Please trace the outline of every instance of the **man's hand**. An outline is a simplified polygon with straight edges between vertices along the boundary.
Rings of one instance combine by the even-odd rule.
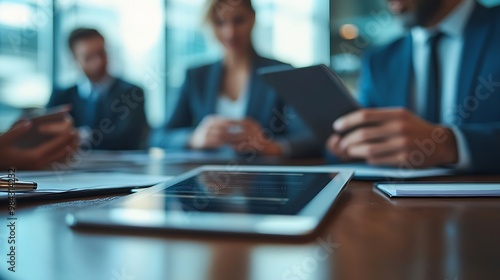
[[[420,168],[458,163],[458,154],[456,140],[453,132],[445,127],[428,123],[412,113],[404,109],[362,109],[347,115],[337,120],[333,126],[335,132],[327,142],[327,148],[334,154],[344,161],[357,160],[364,160],[370,164],[377,165],[404,166],[410,168]],[[345,135],[341,136],[344,132],[349,132]]]
[[[19,148],[16,144],[19,140],[26,136],[32,127],[32,123],[28,121],[22,121],[18,122],[5,134],[0,137],[0,154],[2,157],[0,161],[0,165],[3,169],[13,167],[20,169],[27,169],[31,170],[44,169],[54,162],[64,161],[69,156],[75,152],[78,147],[78,136],[73,124],[71,117],[67,116],[63,121],[46,124],[39,127],[39,132],[48,135],[53,135],[52,139],[34,148]]]

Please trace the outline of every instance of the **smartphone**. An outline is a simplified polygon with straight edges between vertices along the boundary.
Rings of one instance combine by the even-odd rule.
[[[31,129],[27,132],[25,136],[17,142],[17,146],[23,148],[33,148],[38,146],[50,140],[55,136],[43,134],[39,132],[39,127],[44,124],[63,121],[69,112],[71,108],[71,106],[66,105],[59,106],[47,109],[37,110],[25,116],[23,119],[28,120],[32,123]]]

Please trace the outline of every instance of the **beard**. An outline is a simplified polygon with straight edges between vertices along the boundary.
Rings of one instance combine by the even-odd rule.
[[[403,26],[408,29],[417,26],[427,26],[434,17],[438,11],[439,11],[443,4],[443,0],[414,0],[414,6],[413,11],[409,11],[401,13],[397,16],[402,23]]]

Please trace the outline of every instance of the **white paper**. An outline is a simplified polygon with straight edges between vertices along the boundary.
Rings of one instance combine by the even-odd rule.
[[[62,174],[50,171],[42,171],[40,172],[17,172],[16,175],[21,181],[33,181],[38,184],[36,193],[58,193],[72,191],[99,189],[146,187],[167,181],[173,177],[169,176],[153,176],[141,174],[134,174],[110,172],[69,172]],[[33,194],[30,192],[26,193],[16,193],[17,197]],[[1,192],[0,198],[7,197],[7,192]]]
[[[45,190],[66,191],[73,189],[87,189],[106,188],[129,187],[144,187],[154,185],[168,180],[172,177],[166,176],[154,176],[139,174],[118,173],[110,172],[73,172],[57,176],[47,176],[44,174],[41,176],[22,176],[21,180],[37,182],[39,191]]]

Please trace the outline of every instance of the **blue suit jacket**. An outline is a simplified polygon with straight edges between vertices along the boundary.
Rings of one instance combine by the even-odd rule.
[[[194,130],[205,116],[215,114],[216,104],[219,94],[221,80],[223,72],[223,65],[222,60],[212,64],[188,70],[185,82],[181,90],[179,99],[174,112],[164,128],[157,131],[151,139],[151,145],[167,149],[185,149]],[[313,156],[320,155],[322,151],[322,145],[318,143],[313,134],[296,114],[290,113],[290,109],[285,109],[285,104],[276,94],[257,74],[257,69],[268,66],[285,65],[280,62],[255,55],[249,82],[249,98],[246,115],[260,124],[275,140],[288,142],[290,150],[290,156]]]
[[[110,150],[135,150],[145,147],[145,139],[149,130],[144,109],[144,93],[142,89],[136,86],[117,78],[114,82],[106,96],[99,101],[97,105],[95,122],[91,128],[94,132],[92,137],[94,141],[89,141],[93,149]],[[66,104],[72,105],[72,109],[70,113],[74,120],[75,127],[80,127],[84,125],[86,115],[85,110],[86,102],[79,95],[77,86],[76,85],[67,89],[54,91],[46,107],[51,107]],[[103,121],[106,121],[105,126],[101,126]],[[108,129],[108,119],[111,127]]]
[[[454,123],[464,134],[471,156],[471,171],[478,172],[492,172],[500,170],[500,18],[500,7],[487,8],[477,3],[465,29],[463,53],[459,75],[457,100],[458,110],[454,117]],[[360,84],[360,101],[364,107],[390,107],[397,106],[410,107],[409,99],[412,83],[412,37],[408,34],[389,45],[374,49],[366,54],[363,63]]]

